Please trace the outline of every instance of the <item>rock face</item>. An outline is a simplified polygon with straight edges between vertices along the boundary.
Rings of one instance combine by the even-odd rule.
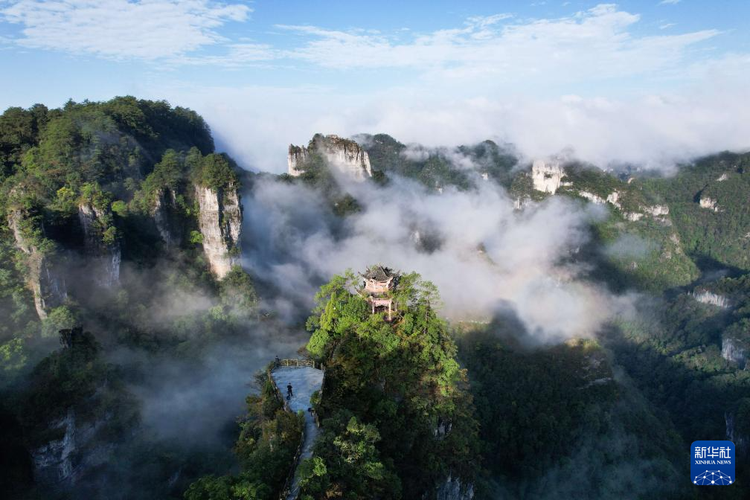
[[[605,200],[599,196],[595,194],[585,191],[579,191],[578,194],[582,197],[595,204],[604,204]]]
[[[183,234],[182,229],[179,219],[176,196],[174,192],[168,188],[164,188],[158,192],[152,214],[156,227],[162,239],[168,248],[178,246],[182,243]]]
[[[614,191],[607,195],[606,200],[600,196],[590,192],[579,190],[578,195],[595,204],[609,204],[621,211],[625,219],[634,222],[641,220],[647,214],[656,219],[664,221],[669,212],[669,207],[665,205],[642,206],[638,207],[641,212],[628,212],[624,211],[620,196],[622,194],[618,191]]]
[[[108,461],[115,444],[96,440],[97,432],[108,422],[112,415],[108,414],[95,421],[87,423],[81,423],[77,417],[74,408],[69,408],[64,418],[51,423],[50,429],[65,432],[60,439],[50,441],[45,444],[31,451],[34,467],[35,480],[42,485],[64,488],[74,485],[79,478],[92,468]]]
[[[709,209],[715,212],[719,212],[719,208],[717,205],[717,201],[709,197],[705,196],[700,196],[699,203],[700,207],[704,208]]]
[[[368,154],[356,142],[333,135],[324,136],[316,135],[308,147],[290,145],[288,155],[288,174],[294,176],[298,176],[305,172],[307,162],[309,161],[312,150],[322,155],[329,165],[334,167],[348,178],[360,182],[372,176],[372,170]]]
[[[474,489],[473,485],[463,485],[461,481],[457,478],[453,478],[449,475],[445,482],[437,488],[435,499],[440,500],[472,500],[474,496]]]
[[[34,465],[36,481],[41,484],[52,485],[73,481],[73,456],[76,450],[75,428],[76,424],[75,414],[72,408],[67,411],[66,417],[53,423],[51,428],[64,429],[64,434],[62,438],[48,443],[32,451],[32,456]]]
[[[203,248],[213,273],[220,279],[225,277],[237,262],[236,254],[239,247],[242,222],[242,211],[236,186],[231,185],[226,189],[215,190],[211,188],[202,186],[196,186],[196,198],[200,206],[199,225],[203,240]]]
[[[308,149],[305,147],[290,145],[288,153],[288,174],[295,177],[301,175],[305,170],[305,165],[309,158]]]
[[[722,337],[722,357],[729,362],[734,363],[743,370],[746,366],[747,358],[747,350],[745,345],[737,339],[730,337]]]
[[[81,203],[78,208],[78,216],[84,235],[84,241],[86,252],[93,258],[94,274],[94,280],[103,287],[110,288],[119,284],[121,257],[121,249],[118,241],[106,245],[102,240],[98,224],[106,216],[105,212],[89,203]]]
[[[728,299],[725,297],[711,292],[705,291],[697,291],[690,294],[697,301],[706,304],[710,304],[724,309],[728,308],[730,304]]]
[[[665,216],[669,214],[669,210],[668,206],[664,205],[655,205],[648,207],[650,206],[641,207],[644,211],[653,217],[661,217]]]
[[[27,255],[26,262],[29,270],[28,275],[28,282],[34,296],[35,309],[40,319],[46,319],[49,309],[60,306],[67,297],[66,282],[49,262],[47,257],[30,241],[24,236],[20,226],[25,216],[21,211],[11,211],[9,218],[9,226],[13,232],[17,248]]]
[[[738,454],[743,454],[747,452],[748,439],[747,435],[744,435],[738,432],[736,428],[736,418],[734,413],[730,411],[725,413],[726,439],[732,441],[735,445]]]
[[[565,176],[564,168],[556,161],[547,163],[543,160],[534,160],[532,167],[532,176],[533,186],[535,190],[547,193],[554,194],[563,184],[562,180]]]

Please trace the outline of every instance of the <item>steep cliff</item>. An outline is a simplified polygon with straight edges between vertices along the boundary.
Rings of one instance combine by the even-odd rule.
[[[722,338],[722,357],[729,362],[735,364],[742,369],[746,368],[747,352],[747,346],[740,340],[731,336],[723,335]]]
[[[730,302],[728,298],[724,296],[714,293],[707,291],[701,291],[697,290],[690,293],[693,298],[700,303],[709,304],[725,309],[730,307]]]
[[[78,205],[78,218],[84,234],[84,244],[85,250],[92,260],[93,276],[94,281],[107,289],[119,284],[121,257],[121,250],[119,242],[113,235],[114,228],[108,225],[107,220],[112,217],[108,211],[98,207],[92,203],[84,202]]]
[[[195,185],[195,193],[199,208],[198,220],[202,239],[202,246],[212,271],[220,279],[224,278],[238,261],[239,248],[242,222],[242,209],[236,184],[230,184],[225,188],[213,188],[199,185]]]
[[[109,460],[115,447],[130,436],[139,418],[139,408],[133,396],[126,388],[118,368],[104,361],[100,346],[92,334],[79,328],[60,331],[61,349],[52,353],[36,366],[28,379],[28,389],[21,401],[25,429],[24,434],[33,463],[35,482],[41,486],[63,490],[71,486],[95,468]]]
[[[35,309],[40,319],[45,319],[49,310],[62,304],[67,296],[65,280],[54,268],[49,262],[49,258],[30,237],[24,234],[23,226],[27,219],[27,215],[21,210],[14,210],[9,212],[8,223],[15,239],[16,247],[24,253],[26,257],[25,262],[28,269],[27,278],[29,286],[33,292]]]
[[[65,417],[50,424],[50,431],[64,432],[62,437],[51,441],[31,451],[34,465],[36,482],[45,485],[51,485],[69,482],[73,482],[74,460],[74,454],[76,450],[76,442],[75,431],[76,421],[74,409],[69,408]]]
[[[474,488],[472,484],[464,485],[460,480],[449,475],[445,482],[438,487],[435,496],[436,500],[472,500],[474,497]]]
[[[701,195],[699,199],[699,203],[700,207],[711,210],[715,212],[719,212],[720,210],[715,199],[707,196]]]
[[[305,166],[308,161],[309,157],[307,148],[305,147],[290,145],[288,152],[288,174],[297,177],[305,172]]]
[[[546,162],[543,160],[534,160],[531,173],[534,189],[543,192],[553,194],[563,185],[563,179],[566,175],[564,170],[559,161]]]
[[[167,247],[175,247],[181,245],[183,238],[183,228],[180,220],[180,214],[177,202],[175,191],[166,187],[158,190],[152,212],[152,216],[158,232]]]
[[[335,135],[324,136],[317,133],[307,147],[290,145],[288,153],[288,174],[294,176],[299,176],[310,168],[310,163],[313,155],[320,155],[328,165],[334,167],[348,178],[357,181],[363,181],[373,175],[368,153],[355,142]]]

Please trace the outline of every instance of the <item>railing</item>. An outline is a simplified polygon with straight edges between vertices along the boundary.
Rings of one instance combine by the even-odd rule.
[[[282,404],[285,411],[294,414],[288,402],[278,387],[272,375],[273,369],[280,367],[310,367],[323,370],[323,365],[312,360],[308,359],[297,359],[293,358],[281,359],[277,358],[267,366],[267,375],[274,388],[276,397]],[[306,426],[303,418],[301,436],[299,444],[293,460],[293,464],[288,475],[280,495],[280,500],[286,500],[290,495],[294,479],[301,455],[305,440]],[[319,419],[315,411],[313,415],[316,426],[320,427]]]
[[[310,367],[319,369],[323,369],[322,364],[318,363],[311,359],[292,358],[288,358],[282,359],[277,358],[272,364],[272,368],[281,367]]]
[[[300,441],[295,454],[290,471],[286,479],[279,498],[281,500],[286,500],[291,493],[291,489],[298,464],[304,444],[305,438],[305,424],[303,419],[301,431]],[[286,399],[283,396],[272,376],[272,369],[281,366],[295,366],[287,364],[286,365],[279,363],[283,361],[295,361],[293,360],[278,360],[269,364],[267,368],[267,375],[275,391],[276,398],[281,402],[285,411],[289,413],[294,414]]]

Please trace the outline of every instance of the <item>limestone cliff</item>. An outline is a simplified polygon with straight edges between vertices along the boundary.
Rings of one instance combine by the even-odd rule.
[[[622,193],[619,191],[614,191],[608,194],[605,199],[598,195],[584,190],[576,190],[575,187],[573,192],[595,204],[608,204],[618,209],[624,218],[629,221],[634,222],[641,220],[646,214],[657,220],[663,222],[667,221],[666,217],[669,215],[669,207],[665,205],[651,205],[653,206],[643,205],[639,206],[637,211],[627,212],[623,206],[622,199]]]
[[[305,165],[308,161],[309,158],[308,149],[305,147],[290,145],[288,153],[288,174],[294,176],[298,176],[305,172]]]
[[[735,445],[736,450],[739,455],[743,455],[747,453],[748,449],[748,444],[750,441],[750,437],[738,431],[736,423],[737,418],[734,411],[727,411],[725,415],[726,439],[732,441]]]
[[[435,498],[438,500],[472,500],[474,497],[474,488],[472,484],[464,485],[460,480],[449,475],[447,479],[437,489]]]
[[[226,189],[217,189],[196,185],[196,197],[200,210],[198,217],[203,249],[213,273],[220,279],[224,278],[238,261],[238,252],[240,240],[242,221],[242,210],[236,185],[230,184]]]
[[[179,219],[179,213],[175,191],[165,187],[159,190],[156,197],[152,211],[152,216],[159,234],[167,247],[173,247],[178,246],[182,243],[183,235],[182,223]]]
[[[33,293],[36,312],[40,319],[46,319],[49,310],[62,304],[67,297],[65,280],[49,261],[48,257],[28,238],[23,234],[22,225],[26,215],[20,210],[10,211],[8,223],[10,228],[13,233],[17,248],[26,255],[26,264],[28,268],[28,284]]]
[[[73,461],[76,445],[75,430],[76,422],[74,409],[70,408],[65,417],[51,424],[50,428],[64,431],[60,439],[50,441],[44,445],[32,450],[32,455],[36,481],[41,484],[51,485],[73,481],[74,466]]]
[[[722,338],[722,357],[729,362],[735,364],[743,370],[746,366],[747,356],[747,348],[741,340],[729,336],[723,335]]]
[[[690,293],[691,296],[697,301],[702,303],[716,306],[725,309],[730,307],[730,302],[728,298],[724,296],[714,293],[707,291],[699,291],[697,290]]]
[[[317,134],[307,147],[290,145],[288,153],[288,174],[294,176],[298,176],[305,172],[312,153],[317,153],[321,155],[328,165],[334,167],[348,178],[357,181],[363,181],[373,175],[368,153],[361,148],[356,142],[333,135],[324,136]]]
[[[64,488],[74,485],[78,479],[92,469],[108,461],[115,446],[113,443],[97,438],[97,435],[103,427],[109,424],[113,416],[111,413],[106,413],[96,420],[87,422],[81,422],[73,408],[68,408],[66,416],[50,424],[50,431],[57,431],[63,435],[59,438],[48,442],[43,445],[31,450],[35,479],[41,485]]]
[[[109,214],[104,210],[90,203],[82,202],[78,207],[78,218],[84,234],[84,246],[86,253],[92,258],[93,280],[104,287],[109,288],[119,284],[121,257],[121,250],[119,242],[115,239],[109,242],[105,241],[104,226]]]
[[[719,212],[720,210],[715,199],[707,196],[701,195],[699,199],[699,203],[700,207],[705,208],[711,210],[715,212]]]
[[[536,160],[533,162],[531,175],[534,189],[543,192],[553,194],[563,185],[563,178],[566,176],[564,170],[559,161],[546,162],[543,160]]]

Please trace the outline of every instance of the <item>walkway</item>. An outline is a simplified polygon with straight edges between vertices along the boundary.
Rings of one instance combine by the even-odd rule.
[[[310,367],[280,367],[274,368],[271,374],[277,386],[284,396],[286,395],[287,385],[291,383],[294,395],[288,403],[292,411],[296,413],[301,410],[305,413],[305,422],[304,441],[298,465],[301,461],[311,457],[314,444],[319,432],[312,415],[306,410],[311,407],[310,398],[314,392],[321,389],[323,378],[323,371]],[[293,482],[287,500],[293,500],[297,498],[300,486],[297,471],[295,471]]]

